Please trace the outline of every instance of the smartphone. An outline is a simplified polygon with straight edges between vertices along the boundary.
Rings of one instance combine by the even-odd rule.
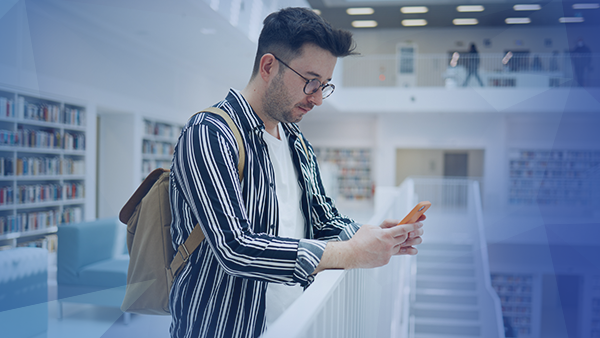
[[[407,215],[403,220],[398,223],[399,224],[404,224],[413,223],[417,222],[421,215],[423,215],[428,209],[431,205],[432,204],[428,201],[425,201],[418,203]]]

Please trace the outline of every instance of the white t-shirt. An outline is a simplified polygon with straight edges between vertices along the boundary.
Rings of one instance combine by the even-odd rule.
[[[280,122],[278,125],[280,140],[265,131],[264,136],[264,141],[266,142],[270,159],[273,165],[275,174],[276,194],[278,200],[279,214],[279,222],[278,237],[299,238],[305,238],[305,228],[304,219],[300,207],[300,200],[301,194],[296,171],[293,164],[290,151],[288,144],[288,139]],[[269,283],[267,291],[267,305],[266,309],[267,319],[267,325],[271,324],[303,293],[303,288],[298,284],[291,286],[274,283]]]

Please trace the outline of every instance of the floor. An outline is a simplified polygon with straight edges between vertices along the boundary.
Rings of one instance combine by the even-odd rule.
[[[47,334],[36,338],[127,338],[135,337],[156,338],[169,338],[170,316],[153,316],[132,314],[128,325],[123,322],[121,309],[74,303],[63,303],[63,318],[58,320],[58,306],[57,301],[49,301],[48,306],[48,329]],[[49,256],[49,287],[50,299],[56,299],[56,254]]]

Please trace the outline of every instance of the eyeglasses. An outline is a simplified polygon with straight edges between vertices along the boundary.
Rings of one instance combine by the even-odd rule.
[[[322,91],[322,98],[324,99],[328,97],[332,94],[335,89],[334,85],[329,83],[327,84],[323,84],[317,79],[308,79],[296,71],[276,56],[271,53],[275,58],[277,60],[295,73],[299,76],[303,78],[306,82],[303,90],[306,95],[311,95],[317,92],[321,87]]]

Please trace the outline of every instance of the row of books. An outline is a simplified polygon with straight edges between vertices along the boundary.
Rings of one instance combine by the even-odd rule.
[[[62,123],[72,125],[81,126],[85,126],[86,122],[85,111],[81,109],[72,107],[65,107],[63,111],[62,118]]]
[[[553,179],[576,179],[587,178],[589,175],[589,171],[583,170],[510,170],[510,178],[516,178]]]
[[[21,213],[14,215],[0,216],[0,235],[11,233],[32,231],[52,227],[58,226],[61,224],[80,222],[83,220],[83,207],[70,207],[64,209],[62,212],[57,209],[26,213]]]
[[[600,160],[600,151],[586,150],[513,150],[509,155],[509,159],[537,160]]]
[[[145,134],[150,135],[163,137],[170,138],[174,138],[180,130],[180,128],[167,124],[163,123],[155,122],[147,120],[144,120]]]
[[[60,123],[60,105],[56,104],[40,103],[24,103],[23,118],[26,119],[56,123]]]
[[[592,168],[596,167],[600,165],[600,161],[525,161],[511,160],[510,165],[511,169],[575,169],[579,169],[588,170]]]
[[[81,160],[76,160],[71,158],[49,157],[29,157],[17,158],[16,165],[16,169],[13,162],[13,158],[0,157],[0,176],[12,176],[10,175],[25,176],[52,175],[81,175],[85,174],[85,161]]]
[[[528,314],[531,312],[531,308],[530,307],[522,306],[513,306],[503,305],[502,308],[502,312],[506,314],[508,313],[517,314]]]
[[[508,285],[496,284],[498,285],[494,285],[494,288],[497,293],[509,293],[526,294],[530,294],[533,288],[529,285]]]
[[[170,143],[164,142],[159,142],[144,140],[143,143],[142,152],[143,154],[162,155],[169,156],[174,153],[174,145]]]
[[[509,303],[521,304],[526,303],[531,303],[531,299],[533,299],[529,296],[513,296],[499,295],[500,301],[501,299],[502,304]]]
[[[16,195],[14,194],[12,186],[6,186],[0,187],[0,205],[13,205],[16,198],[17,204],[40,203],[40,202],[59,201],[65,199],[75,199],[84,198],[84,183],[59,183],[57,184],[47,184],[21,185],[17,186]]]
[[[511,179],[510,183],[512,188],[534,189],[541,188],[551,188],[576,189],[580,189],[589,187],[589,184],[584,180],[576,180],[572,179],[568,180],[564,180],[530,179]]]
[[[64,150],[85,150],[85,135],[81,133],[61,132],[57,130],[44,131],[40,130],[18,129],[17,131],[5,130],[0,130],[0,146],[17,146],[33,148],[66,149]]]
[[[38,121],[43,121],[53,123],[61,123],[69,125],[84,126],[86,121],[85,118],[85,112],[83,108],[72,106],[66,106],[62,109],[60,103],[34,102],[27,102],[24,97],[19,97],[19,102],[16,106],[14,99],[5,97],[0,97],[0,116],[5,117],[17,117],[17,107],[20,106],[22,107],[19,118]]]

